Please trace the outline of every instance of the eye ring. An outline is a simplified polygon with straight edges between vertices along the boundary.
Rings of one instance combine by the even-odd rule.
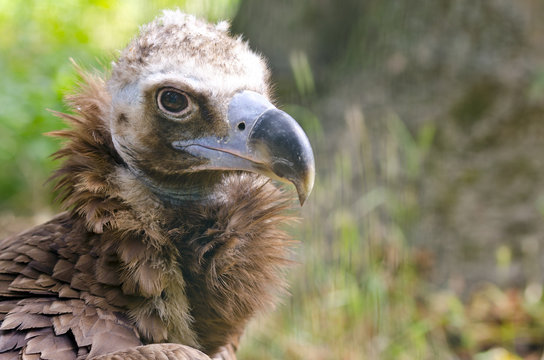
[[[156,99],[158,108],[166,114],[171,116],[178,117],[186,114],[190,109],[191,102],[189,96],[182,91],[175,88],[169,87],[159,89]]]

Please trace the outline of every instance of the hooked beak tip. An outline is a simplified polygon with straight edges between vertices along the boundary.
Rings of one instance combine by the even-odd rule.
[[[302,207],[309,196],[313,188],[315,176],[315,170],[312,166],[305,174],[300,181],[294,181],[293,183],[295,186],[298,195],[299,201]]]

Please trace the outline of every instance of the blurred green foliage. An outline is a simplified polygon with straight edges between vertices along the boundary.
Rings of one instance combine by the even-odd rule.
[[[247,333],[247,339],[241,349],[241,359],[438,359],[447,352],[447,343],[430,335],[438,325],[422,312],[426,288],[422,278],[427,266],[425,255],[410,247],[405,239],[418,215],[417,180],[421,175],[421,166],[430,148],[434,131],[432,126],[424,126],[414,137],[394,112],[384,114],[380,120],[382,137],[375,136],[360,108],[355,106],[344,113],[345,129],[342,135],[343,142],[330,154],[319,159],[320,166],[333,170],[319,172],[310,210],[304,216],[304,226],[298,237],[302,239],[301,266],[292,276],[293,294],[288,303],[269,318],[256,323]],[[318,152],[327,140],[318,126],[306,127]],[[298,113],[302,124],[314,124],[316,117],[308,111]],[[293,65],[294,73],[299,68]],[[308,69],[299,70],[307,74]]]
[[[46,110],[69,111],[62,101],[63,96],[74,88],[77,77],[69,59],[73,59],[85,68],[107,69],[117,53],[136,34],[138,26],[154,18],[161,9],[179,7],[189,12],[215,20],[230,18],[236,12],[238,0],[204,1],[192,0],[182,1],[164,0],[151,2],[134,0],[116,1],[94,0],[76,2],[67,0],[40,0],[20,1],[0,0],[0,203],[0,212],[13,211],[20,214],[33,212],[49,207],[52,201],[51,185],[44,187],[45,181],[55,166],[48,157],[59,147],[58,141],[42,135],[47,132],[63,127],[63,123]]]

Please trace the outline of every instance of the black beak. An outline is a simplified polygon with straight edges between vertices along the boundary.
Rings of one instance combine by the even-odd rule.
[[[199,166],[198,170],[210,169],[219,170],[243,170],[255,172],[276,179],[293,183],[296,188],[301,206],[307,198],[312,190],[315,174],[315,166],[314,157],[310,143],[305,133],[296,121],[286,113],[274,107],[264,96],[252,91],[243,91],[238,93],[231,99],[228,110],[229,131],[227,136],[221,138],[217,137],[207,137],[186,141],[177,141],[172,144],[175,148],[186,151],[194,156],[207,159],[204,165]]]

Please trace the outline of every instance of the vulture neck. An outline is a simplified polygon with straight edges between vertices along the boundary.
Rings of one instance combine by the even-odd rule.
[[[84,82],[79,92],[67,99],[76,115],[56,114],[70,123],[72,128],[52,133],[68,140],[54,156],[65,161],[53,177],[58,181],[56,187],[65,207],[69,209],[74,220],[83,222],[88,232],[81,236],[94,244],[100,257],[117,257],[121,291],[131,300],[124,310],[133,321],[144,342],[177,342],[197,347],[212,355],[223,345],[235,346],[247,322],[255,313],[272,306],[284,288],[284,269],[289,263],[291,240],[281,229],[294,218],[288,211],[293,201],[263,177],[247,173],[226,173],[214,180],[213,195],[202,197],[191,190],[181,194],[167,193],[168,202],[163,200],[164,192],[144,181],[131,170],[115,150],[108,125],[110,99],[103,80],[99,77],[82,74]]]
[[[224,195],[219,189],[221,184],[227,176],[231,176],[235,173],[242,174],[240,171],[220,172],[205,171],[201,173],[188,173],[184,179],[177,178],[174,183],[158,183],[141,171],[132,167],[128,166],[128,168],[132,174],[134,179],[143,184],[157,200],[165,206],[170,208],[175,207],[182,209],[192,206],[212,205],[216,202],[222,202],[224,199]],[[128,181],[133,183],[133,179]]]
[[[177,184],[173,185],[163,184],[159,184],[151,179],[144,173],[140,170],[131,166],[127,166],[130,171],[136,179],[145,185],[154,196],[161,202],[168,206],[178,206],[182,207],[188,204],[209,202],[214,200],[215,196],[213,190],[210,186],[203,186],[199,184],[188,182],[185,184]]]

